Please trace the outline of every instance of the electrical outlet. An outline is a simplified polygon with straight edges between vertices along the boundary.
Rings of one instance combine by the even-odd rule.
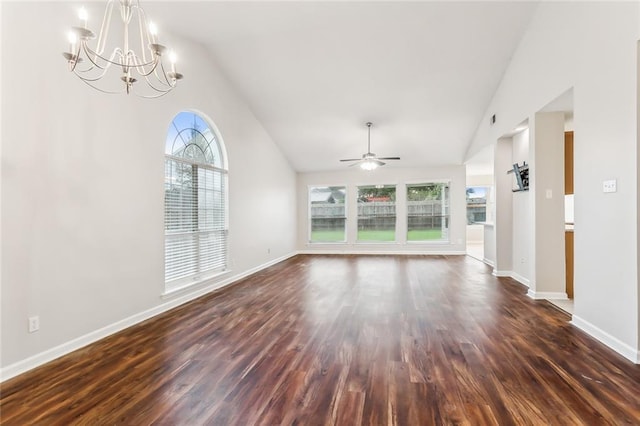
[[[33,333],[39,330],[40,324],[38,315],[33,317],[29,317],[28,320],[28,329],[29,333]]]
[[[609,180],[603,181],[603,192],[606,193],[613,193],[617,191],[617,180],[613,179],[614,180]]]

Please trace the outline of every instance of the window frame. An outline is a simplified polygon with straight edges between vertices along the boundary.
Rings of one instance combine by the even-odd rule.
[[[466,200],[465,205],[467,222],[467,226],[471,225],[480,224],[491,222],[490,217],[491,205],[491,201],[490,199],[492,191],[492,185],[468,185],[464,188],[467,191],[472,188],[481,188],[485,191],[484,202],[484,220],[475,221],[475,212],[474,215],[474,220],[470,222],[470,214],[469,209],[477,208],[480,204],[469,203],[470,200],[476,197],[467,197]]]
[[[348,199],[349,193],[347,185],[307,185],[307,215],[308,219],[307,224],[307,244],[313,245],[332,244],[346,244],[348,237]],[[345,197],[343,202],[344,210],[344,240],[328,241],[312,241],[313,226],[312,221],[313,221],[312,210],[311,191],[317,188],[343,188]]]
[[[165,169],[165,186],[164,219],[165,223],[164,248],[164,295],[168,295],[229,272],[229,191],[227,157],[225,145],[221,135],[214,123],[205,115],[197,111],[184,110],[173,116],[166,135],[164,159]],[[168,223],[169,202],[167,198],[168,182],[173,176],[168,171],[168,167],[174,167],[170,162],[191,168],[191,175],[198,186],[191,186],[194,195],[189,207],[193,208],[195,218],[184,222],[178,222],[178,227],[184,223],[192,229],[169,232]],[[186,130],[193,129],[203,135],[210,130],[211,140],[205,139],[208,149],[215,143],[212,160],[208,163],[192,157],[180,156],[169,153],[168,140],[172,134],[172,125],[177,131],[176,136]],[[192,248],[184,250],[191,255],[195,252],[195,272],[167,279],[169,260],[168,241],[183,238],[187,245],[192,244]],[[199,122],[207,126],[203,134],[198,127],[178,129],[175,123],[181,114],[190,114],[198,118]],[[213,239],[209,243],[215,251],[212,257],[202,255],[202,236]],[[206,184],[208,171],[213,183],[211,189],[197,184],[204,176]],[[206,264],[206,259],[219,260],[214,267],[202,269]],[[200,223],[200,213],[211,209],[211,216]],[[195,142],[184,143],[183,153],[191,144],[200,146]],[[208,196],[212,197],[210,205],[205,204]],[[190,242],[188,235],[194,236],[194,240]],[[201,194],[206,195],[203,202]],[[219,156],[216,162],[215,153]],[[222,239],[222,244],[217,243]]]
[[[405,185],[405,196],[406,234],[405,232],[406,243],[410,245],[413,244],[451,244],[451,180],[445,179],[431,179],[431,180],[407,183]],[[415,187],[428,186],[431,185],[445,185],[448,190],[446,192],[447,197],[445,207],[446,205],[446,215],[441,216],[446,219],[446,238],[434,239],[426,239],[418,240],[409,238],[410,227],[410,207],[409,192],[410,188]]]
[[[355,221],[356,225],[355,242],[357,244],[398,244],[398,187],[401,185],[394,183],[388,184],[364,184],[355,186],[356,190],[356,216]],[[361,188],[373,188],[377,189],[392,188],[394,189],[394,198],[393,202],[394,218],[393,222],[394,226],[393,231],[393,240],[367,240],[359,239],[360,227],[360,215],[359,208],[361,204],[360,199],[360,192]]]

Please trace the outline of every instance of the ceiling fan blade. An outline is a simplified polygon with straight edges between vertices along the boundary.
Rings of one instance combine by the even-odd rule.
[[[353,163],[348,166],[348,167],[359,166],[357,165],[361,164],[362,160],[358,160],[358,161]]]
[[[383,160],[400,160],[400,157],[377,157],[378,159]]]
[[[342,159],[338,161],[344,162],[355,161],[359,161],[363,159],[359,158],[357,159]]]

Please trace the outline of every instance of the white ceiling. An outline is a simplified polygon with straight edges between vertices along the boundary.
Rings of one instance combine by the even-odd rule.
[[[340,169],[347,166],[338,159],[360,157],[366,150],[367,133],[365,122],[372,121],[372,151],[381,156],[401,156],[402,160],[389,163],[389,167],[425,167],[463,163],[467,147],[535,8],[535,2],[445,2],[199,2],[143,2],[149,16],[173,32],[206,46],[227,77],[245,99],[266,130],[280,147],[295,169],[302,172]]]

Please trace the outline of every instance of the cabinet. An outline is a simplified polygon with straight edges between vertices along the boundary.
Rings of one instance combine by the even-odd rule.
[[[564,171],[565,191],[565,195],[574,194],[573,166],[574,136],[573,131],[565,132],[564,157]]]
[[[570,195],[574,194],[573,163],[574,165],[574,135],[573,131],[565,132],[564,157],[564,169],[565,191],[565,195]],[[574,295],[573,289],[574,285],[574,234],[573,229],[565,231],[565,257],[566,279],[566,292],[569,299],[573,299]],[[573,228],[572,224],[565,224]],[[572,221],[573,219],[568,219]]]
[[[565,231],[565,254],[566,276],[566,292],[569,299],[573,299],[574,295],[573,293],[574,273],[574,231]]]

